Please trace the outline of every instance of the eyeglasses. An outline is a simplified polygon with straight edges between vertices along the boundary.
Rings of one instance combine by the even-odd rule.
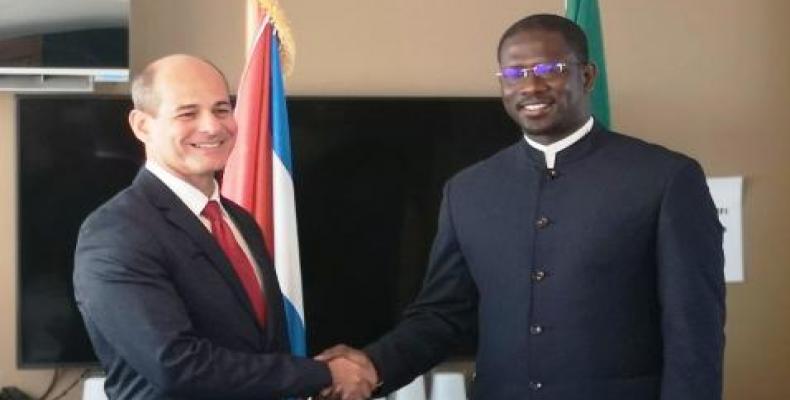
[[[495,75],[497,76],[507,83],[515,83],[530,76],[549,80],[558,78],[564,74],[567,70],[569,65],[574,64],[581,64],[579,63],[553,62],[547,62],[545,63],[539,63],[529,67],[516,66],[503,68]]]

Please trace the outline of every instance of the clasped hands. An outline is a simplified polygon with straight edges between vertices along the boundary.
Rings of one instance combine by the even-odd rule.
[[[379,384],[379,377],[374,365],[365,353],[344,345],[338,345],[324,351],[314,358],[320,361],[326,362],[331,372],[333,385],[321,391],[319,399],[336,400],[359,400],[368,399]]]

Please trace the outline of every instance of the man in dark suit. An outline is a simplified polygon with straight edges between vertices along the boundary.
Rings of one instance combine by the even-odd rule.
[[[601,399],[721,400],[724,310],[722,230],[700,165],[689,157],[606,129],[591,117],[589,99],[597,69],[588,59],[586,36],[575,23],[555,15],[532,15],[517,22],[505,32],[498,47],[499,75],[505,109],[523,130],[524,139],[460,173],[447,182],[430,262],[421,292],[396,328],[362,352],[341,346],[323,352],[320,359],[346,357],[379,374],[385,392],[397,388],[441,361],[462,337],[476,331],[478,342],[474,399],[596,400]]]
[[[135,107],[128,119],[137,138],[144,144],[147,161],[131,185],[90,215],[81,228],[76,250],[74,279],[76,299],[98,357],[107,374],[105,389],[111,399],[213,398],[222,399],[270,399],[310,395],[332,384],[343,387],[355,397],[368,396],[375,380],[362,369],[349,361],[326,363],[290,355],[281,292],[259,228],[249,214],[235,204],[219,196],[215,174],[222,169],[234,145],[237,130],[224,76],[208,62],[188,55],[172,55],[153,62],[132,83],[132,95]]]

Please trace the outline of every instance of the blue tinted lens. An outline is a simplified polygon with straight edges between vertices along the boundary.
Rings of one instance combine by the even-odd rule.
[[[541,63],[535,65],[532,67],[533,73],[537,76],[542,77],[560,72],[561,67],[560,67],[559,63]]]
[[[502,78],[508,80],[514,80],[521,79],[524,75],[524,69],[521,67],[506,67],[501,69],[500,73]]]

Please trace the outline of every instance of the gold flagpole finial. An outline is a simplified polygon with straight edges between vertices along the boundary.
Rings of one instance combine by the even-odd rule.
[[[288,22],[277,0],[258,0],[259,5],[270,20],[280,41],[280,53],[283,71],[285,75],[290,75],[293,70],[295,58],[295,45]]]

